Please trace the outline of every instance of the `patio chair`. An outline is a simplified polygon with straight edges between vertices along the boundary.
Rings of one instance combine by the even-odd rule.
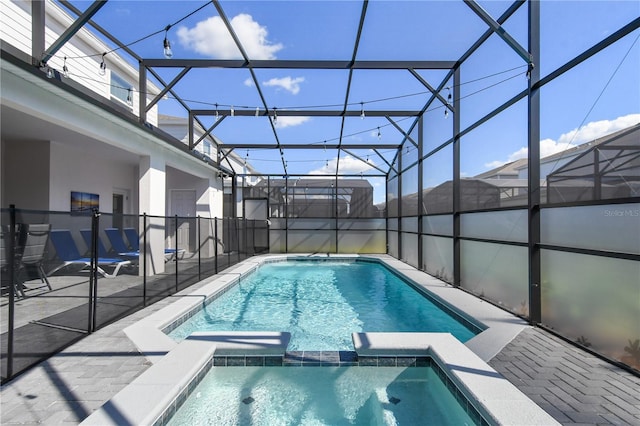
[[[114,253],[107,250],[102,241],[98,235],[97,241],[98,253],[98,257],[104,257],[102,258],[110,257],[114,258]],[[80,232],[87,247],[91,247],[91,229],[81,229]],[[140,253],[132,252],[126,253],[117,253],[117,256],[123,258],[127,260],[131,260],[138,259]],[[117,251],[115,247],[113,251]]]
[[[133,228],[124,228],[123,231],[129,243],[131,250],[139,252],[139,237],[137,231]],[[177,249],[165,248],[164,253],[167,261],[173,258],[173,256],[179,255],[183,256],[186,250],[182,249]]]
[[[43,263],[45,251],[51,227],[51,224],[21,224],[19,228],[18,246],[19,254],[18,268],[16,272],[17,283],[16,284],[19,291],[24,297],[24,282],[20,277],[21,272],[25,270],[29,265],[35,268],[41,281],[52,291],[52,288],[43,267]]]
[[[130,250],[125,241],[119,229],[115,228],[106,228],[104,231],[108,238],[111,245],[112,249],[116,252],[121,256],[135,258],[139,258],[139,250]]]
[[[58,257],[63,263],[49,272],[49,275],[69,265],[82,265],[83,269],[91,265],[91,258],[81,256],[69,230],[65,229],[60,229],[56,230],[52,230],[50,234],[50,238]],[[98,256],[97,261],[97,269],[100,274],[106,278],[114,278],[118,273],[122,266],[130,265],[132,261],[119,258],[114,258]],[[106,266],[114,267],[113,273],[109,274],[101,267]]]

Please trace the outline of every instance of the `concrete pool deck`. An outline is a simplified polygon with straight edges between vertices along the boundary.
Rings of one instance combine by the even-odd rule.
[[[500,344],[470,340],[467,346],[562,424],[640,424],[640,418],[640,378],[595,357],[539,329],[529,327],[521,320],[485,302],[480,301],[474,309],[486,308],[486,315],[505,325],[493,332],[500,338]],[[176,301],[176,297],[171,297],[104,328],[73,345],[3,386],[1,393],[1,424],[77,424],[95,411],[151,366],[151,362],[138,351],[123,330]],[[403,274],[414,274],[440,297],[451,297],[463,305],[471,304],[474,297],[462,292],[387,256],[379,256],[391,262],[397,262]],[[206,279],[181,293],[185,295],[196,292],[211,282]],[[162,356],[162,347],[149,355]],[[235,269],[229,269],[227,274],[234,273]],[[465,306],[458,306],[470,313]]]

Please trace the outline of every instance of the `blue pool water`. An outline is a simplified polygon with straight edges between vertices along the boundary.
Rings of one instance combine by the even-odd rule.
[[[182,340],[195,331],[286,331],[291,333],[291,340],[287,349],[291,351],[310,350],[353,350],[351,332],[450,332],[463,343],[475,335],[470,326],[459,321],[383,266],[374,262],[289,261],[264,264],[169,334],[173,339]]]
[[[256,426],[303,425],[469,425],[476,424],[431,367],[214,367],[204,378],[170,420],[167,425],[252,425]]]

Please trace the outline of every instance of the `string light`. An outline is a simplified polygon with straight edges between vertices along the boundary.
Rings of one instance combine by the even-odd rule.
[[[230,108],[230,113],[231,117],[234,117],[235,115],[235,110],[233,104]]]
[[[163,47],[164,49],[163,51],[165,58],[170,59],[174,56],[172,51],[170,42],[167,37],[168,32],[171,27],[171,25],[167,25],[165,28],[165,35],[163,43]]]
[[[362,120],[363,119],[365,118],[364,103],[362,102],[361,102],[361,112],[360,116]]]
[[[216,122],[219,118],[218,105],[216,102],[215,107],[215,116]]]
[[[106,66],[105,57],[107,53],[105,51],[102,55],[102,60],[99,67],[99,75],[104,76],[106,73]]]
[[[67,57],[65,55],[63,65],[62,71],[63,69],[63,75],[65,78],[69,78],[69,72],[68,68],[66,64]]]
[[[277,118],[278,120],[277,113],[277,109],[275,106],[273,109],[274,113],[273,120],[274,126],[277,122]]]
[[[127,96],[126,101],[128,105],[132,106],[133,104],[132,88],[128,88],[127,91]]]
[[[259,117],[260,108],[258,107],[256,107],[255,113],[255,117]]]
[[[381,134],[380,127],[378,127],[377,130],[377,134],[378,140],[381,140]]]
[[[529,81],[531,77],[531,74],[535,66],[531,61],[528,65],[528,68],[526,73],[526,77]]]
[[[448,108],[445,107],[444,114],[445,118],[448,118],[449,112]]]

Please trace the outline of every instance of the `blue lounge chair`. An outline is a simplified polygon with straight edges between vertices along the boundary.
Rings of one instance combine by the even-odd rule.
[[[108,238],[112,248],[119,255],[128,258],[139,258],[140,255],[139,250],[132,250],[127,246],[121,233],[119,229],[115,228],[106,228],[104,231]],[[99,241],[99,248],[101,244]]]
[[[139,237],[137,231],[133,228],[124,228],[123,231],[126,236],[132,251],[139,251]],[[177,249],[179,250],[169,248],[165,248],[164,251],[165,257],[169,260],[177,254],[184,255],[185,251],[184,249]]]
[[[50,239],[56,251],[58,257],[63,263],[49,272],[49,275],[69,265],[82,265],[83,269],[91,265],[91,258],[81,256],[69,230],[65,229],[59,229],[57,230],[52,230],[50,234]],[[97,259],[97,269],[100,274],[107,278],[112,278],[116,276],[122,266],[130,265],[132,261],[119,258],[104,257],[99,255]],[[109,274],[101,267],[106,266],[114,267],[113,273]]]

